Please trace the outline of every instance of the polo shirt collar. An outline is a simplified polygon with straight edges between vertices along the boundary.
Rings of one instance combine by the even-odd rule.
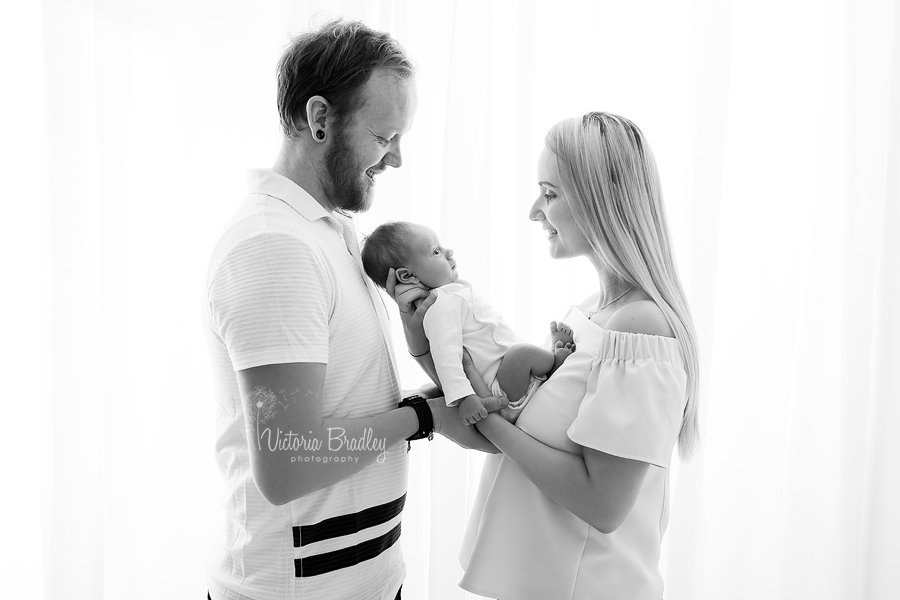
[[[269,169],[253,169],[248,172],[248,192],[268,195],[284,201],[309,222],[328,217],[334,219],[334,215],[323,207],[305,190],[291,180]]]

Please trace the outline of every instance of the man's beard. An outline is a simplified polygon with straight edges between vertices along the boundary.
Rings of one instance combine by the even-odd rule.
[[[332,205],[347,212],[364,212],[370,208],[372,201],[367,182],[363,179],[364,171],[358,163],[352,147],[348,144],[346,135],[343,127],[337,127],[332,140],[332,146],[325,158],[325,164],[328,180],[324,187],[325,194]]]

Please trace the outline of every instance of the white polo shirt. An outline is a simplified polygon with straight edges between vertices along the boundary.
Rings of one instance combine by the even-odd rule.
[[[207,566],[213,599],[246,597],[258,600],[370,598],[392,600],[406,575],[398,538],[407,482],[406,443],[389,448],[384,462],[371,464],[352,477],[279,507],[269,503],[260,493],[251,475],[245,418],[235,372],[262,365],[301,362],[327,363],[323,407],[325,417],[346,418],[374,415],[394,408],[401,397],[386,313],[382,298],[363,272],[353,220],[326,210],[293,182],[269,170],[255,170],[249,175],[249,191],[223,232],[210,260],[206,288],[206,332],[213,365],[217,426],[216,458],[225,483],[222,495],[225,518],[222,537],[215,543]]]

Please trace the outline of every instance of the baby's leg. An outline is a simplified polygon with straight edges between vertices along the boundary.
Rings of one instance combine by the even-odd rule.
[[[501,388],[511,402],[519,401],[527,392],[532,376],[543,376],[549,373],[554,369],[555,363],[554,353],[530,344],[515,344],[505,355],[501,362],[497,375],[497,380]]]

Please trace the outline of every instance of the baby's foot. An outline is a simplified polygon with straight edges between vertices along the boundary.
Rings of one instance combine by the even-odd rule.
[[[554,361],[553,372],[561,366],[568,356],[570,356],[575,350],[575,344],[570,342],[564,343],[561,341],[557,341],[555,346],[553,349]]]
[[[551,348],[555,349],[561,341],[563,346],[570,343],[574,345],[574,340],[571,328],[563,322],[552,321],[550,325],[551,339]]]

